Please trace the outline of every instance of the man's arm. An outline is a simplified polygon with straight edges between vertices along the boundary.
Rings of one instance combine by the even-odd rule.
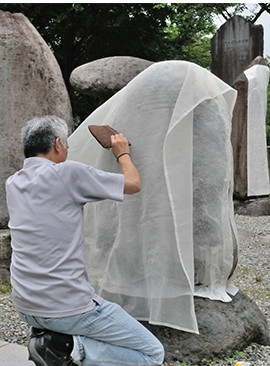
[[[125,179],[124,194],[132,194],[136,193],[140,191],[141,185],[140,176],[134,164],[133,163],[129,154],[129,144],[127,140],[122,133],[118,133],[120,134],[112,135],[111,137],[112,151],[117,160],[121,167],[123,175],[124,175]]]

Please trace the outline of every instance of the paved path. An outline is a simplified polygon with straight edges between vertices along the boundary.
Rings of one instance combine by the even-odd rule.
[[[0,340],[0,365],[3,366],[34,366],[33,362],[28,360],[28,351],[26,347],[24,346],[12,343],[8,343]]]

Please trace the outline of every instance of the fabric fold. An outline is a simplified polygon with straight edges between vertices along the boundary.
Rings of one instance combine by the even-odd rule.
[[[262,65],[255,65],[244,71],[244,73],[248,80],[247,123],[247,186],[248,190],[247,194],[249,197],[258,196],[269,195],[270,191],[269,176],[266,139],[266,123],[267,101],[267,91],[269,80],[269,67]]]

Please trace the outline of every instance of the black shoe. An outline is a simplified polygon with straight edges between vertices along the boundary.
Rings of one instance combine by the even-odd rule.
[[[64,366],[78,366],[78,364],[73,362],[73,360],[70,356],[69,358],[65,360],[63,364],[60,365]]]
[[[73,337],[70,335],[64,334],[42,329],[32,328],[32,332],[30,340],[28,344],[29,360],[31,360],[38,366],[77,366],[70,357],[73,347]]]

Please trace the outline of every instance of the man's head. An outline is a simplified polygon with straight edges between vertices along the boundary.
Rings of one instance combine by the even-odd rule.
[[[45,157],[53,161],[58,162],[64,161],[66,159],[67,151],[67,146],[68,128],[66,122],[62,119],[55,116],[46,116],[42,117],[37,117],[30,120],[25,125],[22,129],[21,135],[23,148],[24,152],[26,158],[30,157],[41,156]]]

